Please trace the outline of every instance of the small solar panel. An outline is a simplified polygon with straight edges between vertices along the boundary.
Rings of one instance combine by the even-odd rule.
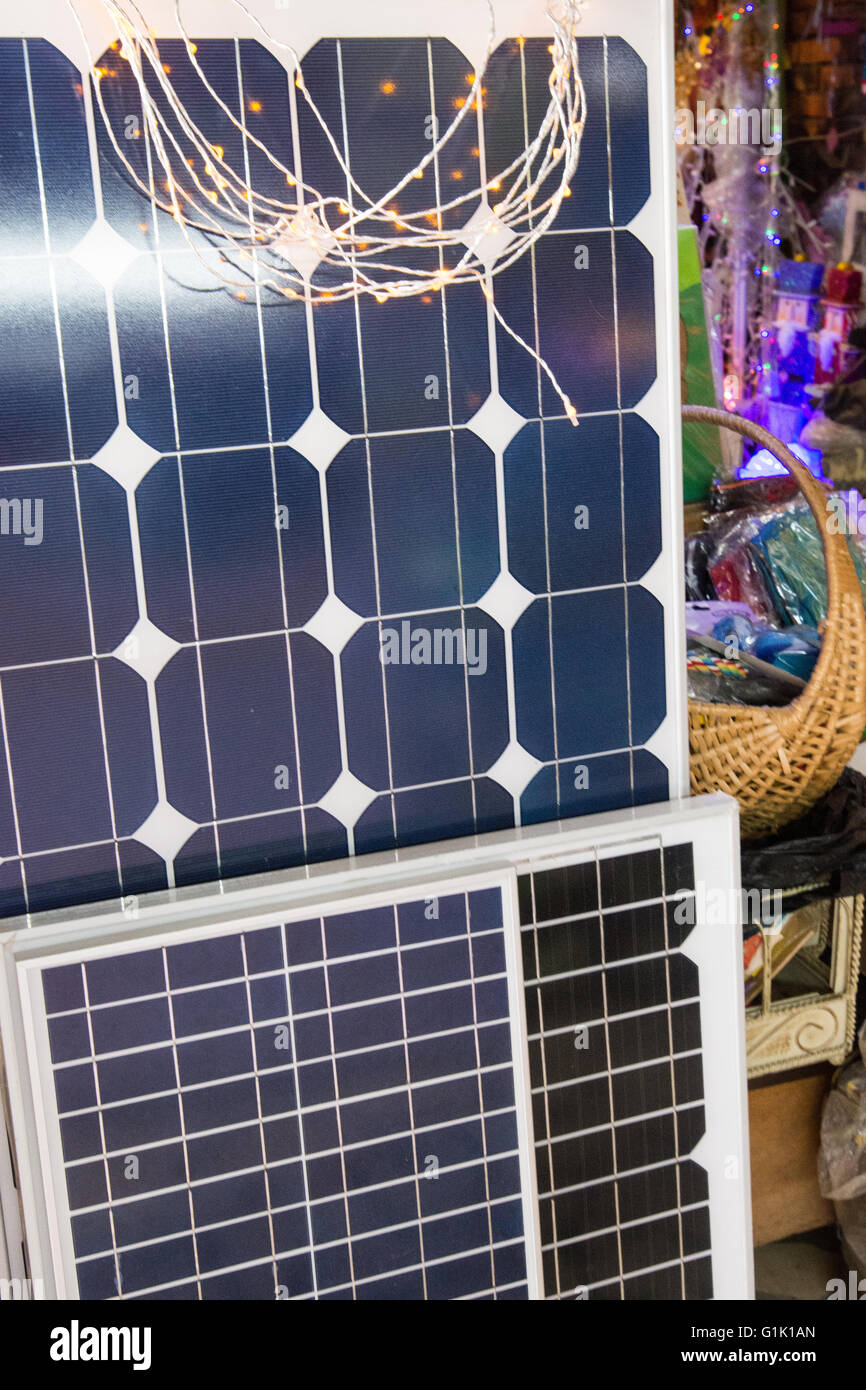
[[[687,789],[678,496],[678,356],[668,307],[676,301],[672,161],[665,121],[671,98],[667,3],[586,5],[576,41],[588,108],[579,169],[555,221],[527,254],[492,279],[490,293],[507,323],[546,358],[582,416],[575,430],[536,362],[499,326],[478,285],[380,303],[290,303],[251,283],[241,296],[225,289],[123,167],[103,126],[83,45],[68,6],[39,7],[39,34],[0,37],[4,201],[0,213],[0,290],[7,302],[0,402],[3,495],[33,523],[34,534],[7,535],[0,551],[0,585],[8,608],[0,633],[0,916],[18,915],[662,800]],[[265,194],[286,200],[287,186],[233,123],[243,112],[252,132],[325,196],[344,200],[347,180],[296,85],[287,48],[268,51],[245,8],[301,55],[305,80],[359,185],[378,199],[430,150],[431,119],[447,130],[485,53],[489,16],[484,0],[409,0],[386,13],[375,3],[199,5],[196,56],[223,110],[197,77],[168,10],[142,2],[173,84],[208,136]],[[451,230],[477,215],[472,202],[443,213],[441,207],[514,163],[549,102],[550,29],[545,0],[494,0],[496,35],[482,102],[424,176],[399,193],[404,209],[433,206]],[[129,65],[106,46],[113,36],[101,4],[78,4],[117,141],[147,187],[157,165]],[[220,248],[196,247],[210,264]]]
[[[12,936],[7,944],[0,1006],[30,1262],[48,1289],[83,1299],[699,1299],[749,1296],[748,1177],[734,807],[725,797],[638,812],[629,828],[610,815],[420,852],[235,887],[144,904],[138,926],[107,913]]]
[[[42,985],[74,1268],[71,1292],[83,1299],[380,1299],[527,1298],[534,1283],[532,1233],[525,1225],[528,1153],[520,1138],[525,1045],[509,988],[507,957],[515,942],[508,894],[496,885],[335,912],[218,936],[199,934],[181,943],[97,955],[43,970]]]
[[[652,1289],[657,1298],[708,1298],[713,1293],[708,1176],[690,1157],[705,1129],[700,990],[697,966],[680,949],[695,920],[680,909],[695,886],[690,842],[604,856],[588,856],[519,877],[534,1120],[546,1296],[644,1299]]]

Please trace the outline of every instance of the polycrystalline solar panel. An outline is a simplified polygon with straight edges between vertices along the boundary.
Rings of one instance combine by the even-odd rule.
[[[720,796],[635,812],[628,826],[614,814],[363,861],[142,903],[137,926],[106,912],[11,935],[2,953],[0,1012],[31,1268],[47,1287],[76,1297],[141,1297],[445,1298],[748,1298],[751,1289],[743,1018],[735,806]]]
[[[221,291],[171,222],[130,185],[101,122],[68,6],[53,6],[42,37],[2,39],[4,209],[0,209],[0,289],[8,298],[0,423],[5,496],[43,505],[40,544],[10,535],[0,550],[0,588],[8,607],[0,635],[0,912],[14,915],[658,800],[688,786],[681,670],[682,623],[676,437],[672,156],[663,115],[670,109],[669,5],[612,0],[584,11],[578,49],[589,109],[579,170],[554,224],[531,253],[492,281],[503,317],[545,356],[582,414],[576,431],[533,361],[496,323],[477,286],[391,303],[304,305]],[[468,92],[466,76],[483,56],[489,18],[483,0],[399,5],[399,37],[378,33],[380,6],[335,0],[311,7],[249,0],[266,25],[302,54],[305,79],[361,184],[377,197],[429,150],[430,114],[443,130]],[[497,35],[482,102],[428,175],[399,195],[404,208],[447,202],[513,161],[548,101],[549,28],[543,0],[495,0]],[[197,57],[218,95],[311,184],[344,199],[346,182],[291,76],[237,6],[200,6]],[[124,152],[147,181],[155,155],[137,124],[140,102],[98,0],[82,0],[76,7],[105,72],[99,86]],[[174,84],[212,140],[269,195],[285,198],[287,186],[202,89],[179,38],[161,48]],[[415,663],[413,633],[465,630],[475,665]],[[171,33],[171,6],[142,4],[144,19]],[[382,631],[395,634],[400,663],[380,664]],[[468,222],[477,209],[470,203],[442,216],[449,226]]]
[[[376,1299],[527,1298],[529,1290],[524,1212],[529,1149],[519,1138],[525,1048],[505,966],[515,935],[500,885],[437,897],[417,898],[119,954],[102,954],[44,970],[42,985],[74,1265],[70,1293],[84,1299]]]

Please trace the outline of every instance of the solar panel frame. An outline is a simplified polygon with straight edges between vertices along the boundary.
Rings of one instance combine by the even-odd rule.
[[[47,1056],[40,974],[46,963],[76,958],[84,949],[96,956],[142,949],[142,942],[232,933],[239,921],[275,922],[289,915],[298,920],[350,899],[356,906],[419,894],[419,884],[448,891],[455,882],[510,882],[516,937],[519,875],[537,873],[590,854],[597,862],[683,843],[693,846],[695,881],[704,886],[696,896],[697,921],[683,952],[699,969],[702,1058],[707,1126],[694,1158],[708,1171],[713,1298],[749,1298],[753,1293],[746,1110],[744,1026],[738,929],[739,859],[736,805],[723,795],[637,810],[624,818],[618,813],[480,837],[471,846],[462,841],[363,858],[350,865],[329,865],[170,894],[142,900],[139,920],[132,924],[119,913],[71,911],[63,919],[7,937],[0,955],[0,1016],[16,1145],[27,1160],[21,1167],[21,1194],[32,1274],[54,1289],[55,1263],[65,1239],[55,1194],[47,1201],[45,1185],[52,1170],[60,1174],[58,1136],[52,1138],[43,1112]],[[523,1001],[522,966],[508,980]],[[530,1088],[528,1060],[525,1073],[527,1115]],[[537,1210],[537,1190],[533,1188],[532,1207]]]
[[[78,1286],[69,1201],[64,1176],[69,1160],[64,1158],[57,1103],[46,1094],[45,1078],[53,1069],[47,1022],[49,1015],[40,983],[44,971],[73,962],[113,961],[148,950],[231,938],[278,925],[282,928],[312,917],[309,904],[277,914],[237,916],[215,928],[204,924],[176,930],[169,921],[161,932],[145,935],[129,934],[124,942],[113,938],[84,948],[68,945],[67,949],[31,962],[22,968],[20,1002],[30,1073],[29,1101],[42,1160],[32,1164],[22,1196],[26,1207],[32,1198],[31,1184],[41,1184],[47,1221],[39,1221],[50,1248],[49,1265],[39,1266],[48,1297],[76,1298]],[[337,893],[322,901],[318,910],[322,923],[353,910],[363,913],[384,906],[396,910],[403,905],[428,902],[433,898],[495,890],[501,897],[503,941],[505,945],[515,1112],[517,1120],[528,1288],[532,1297],[538,1281],[536,1208],[527,1111],[528,1079],[525,1033],[517,967],[516,901],[512,876],[501,870],[467,874],[462,878],[417,880],[363,893]],[[292,1048],[290,1067],[296,1071],[298,1061]],[[35,1264],[36,1244],[31,1243],[31,1263]],[[306,1107],[299,1103],[299,1119]]]

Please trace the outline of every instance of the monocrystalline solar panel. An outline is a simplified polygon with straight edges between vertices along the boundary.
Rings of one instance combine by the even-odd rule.
[[[364,861],[143,903],[136,924],[107,912],[9,936],[0,1009],[30,1266],[49,1292],[72,1298],[706,1299],[749,1296],[750,1256],[735,807],[726,797],[636,811],[631,826],[609,815]]]
[[[645,1299],[649,1288],[665,1287],[669,1298],[708,1298],[713,1292],[707,1173],[690,1158],[705,1129],[700,990],[697,966],[680,949],[695,921],[683,908],[695,886],[690,842],[601,857],[588,856],[518,878],[546,1296]]]
[[[577,43],[588,112],[579,171],[554,223],[528,254],[492,281],[497,309],[554,369],[582,416],[576,431],[534,360],[501,329],[476,285],[380,305],[280,303],[252,282],[242,298],[224,289],[124,171],[103,127],[81,41],[67,6],[55,6],[40,36],[0,38],[5,201],[0,213],[0,291],[8,297],[0,407],[4,496],[41,509],[40,537],[8,536],[0,552],[0,589],[7,607],[0,637],[0,912],[11,916],[660,800],[686,790],[676,419],[671,154],[661,113],[669,110],[668,6],[613,0],[584,12]],[[331,0],[311,10],[250,0],[249,9],[303,56],[304,77],[360,185],[377,197],[429,150],[430,116],[444,129],[468,93],[467,76],[483,56],[489,14],[483,0],[400,5],[398,37],[380,33],[379,6]],[[513,162],[549,100],[550,33],[543,0],[495,0],[497,35],[481,105],[426,176],[400,194],[404,207],[440,206]],[[287,69],[237,5],[205,7],[196,55],[216,94],[312,186],[345,199],[345,176]],[[207,134],[266,193],[285,198],[286,185],[202,87],[166,6],[140,8],[167,35],[161,49],[173,83]],[[155,162],[129,66],[119,56],[101,3],[75,5],[101,69],[100,91],[124,152],[147,184]],[[426,663],[424,642],[436,643],[464,659]],[[477,215],[470,203],[442,217],[447,224]],[[220,247],[198,247],[209,264]]]

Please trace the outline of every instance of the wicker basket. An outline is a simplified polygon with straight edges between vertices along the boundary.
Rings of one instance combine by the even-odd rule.
[[[792,453],[766,429],[729,413],[698,406],[685,406],[682,417],[729,428],[766,448],[792,472],[815,518],[822,541],[827,573],[827,615],[821,652],[805,690],[789,705],[777,708],[689,702],[690,768],[693,795],[721,789],[735,797],[740,805],[742,836],[761,839],[800,816],[835,784],[857,746],[866,727],[866,619],[858,580],[844,534],[830,531],[825,490]]]

